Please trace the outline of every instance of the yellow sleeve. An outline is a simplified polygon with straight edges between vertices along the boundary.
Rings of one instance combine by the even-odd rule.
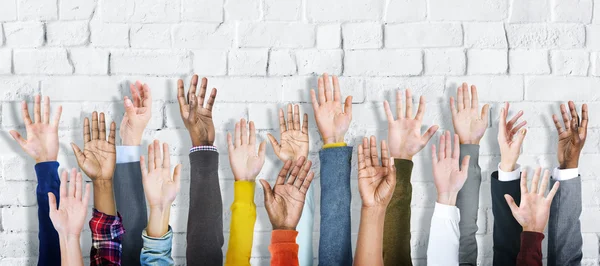
[[[250,260],[253,241],[253,234],[256,217],[256,208],[254,201],[255,182],[249,181],[235,181],[234,186],[234,200],[231,206],[232,215],[231,220],[229,242],[226,256],[225,265],[250,265]]]
[[[335,143],[325,144],[323,147],[323,149],[339,147],[344,147],[348,145],[344,142],[337,142],[339,143]]]

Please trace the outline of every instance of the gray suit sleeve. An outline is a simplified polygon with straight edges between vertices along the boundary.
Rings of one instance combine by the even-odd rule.
[[[477,222],[479,205],[479,196],[481,181],[481,169],[478,162],[480,145],[462,144],[460,147],[460,157],[461,163],[465,156],[470,155],[470,160],[468,170],[468,177],[464,185],[458,194],[456,204],[460,211],[460,220],[459,225],[460,231],[459,254],[459,261],[460,265],[477,265],[477,260],[478,250],[476,238],[476,233],[478,230]]]
[[[553,200],[551,205],[548,229],[548,258],[547,262],[549,266],[562,265],[580,265],[582,258],[582,239],[580,219],[582,211],[581,177],[577,177],[566,181],[560,181],[560,186]],[[553,178],[550,185],[553,186],[556,181]]]
[[[114,190],[116,206],[122,218],[122,222],[126,233],[123,235],[122,244],[122,265],[140,265],[140,254],[143,246],[142,231],[147,227],[147,211],[143,187],[141,170],[139,161],[135,162],[116,164],[114,179]]]

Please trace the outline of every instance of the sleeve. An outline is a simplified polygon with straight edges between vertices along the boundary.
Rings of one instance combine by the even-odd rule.
[[[427,265],[433,266],[452,265],[459,265],[459,240],[460,236],[459,223],[461,219],[458,207],[448,205],[440,204],[436,202],[431,222],[427,253]]]
[[[122,237],[125,232],[120,214],[113,216],[102,213],[95,209],[93,209],[93,216],[89,223],[92,235],[92,246],[90,256],[90,265],[121,265],[122,247]]]
[[[171,254],[172,250],[172,243],[173,233],[171,227],[169,226],[168,232],[163,236],[159,238],[155,238],[148,236],[145,230],[142,233],[143,247],[141,251],[140,260],[141,265],[159,265],[163,266],[170,265],[174,265],[174,261]]]
[[[297,226],[298,236],[296,240],[299,246],[298,256],[300,265],[305,266],[313,266],[313,245],[314,213],[315,205],[313,197],[314,197],[313,188],[315,186],[310,186],[307,193],[304,206],[300,220]]]
[[[290,230],[273,230],[271,237],[271,243],[269,247],[269,250],[271,254],[271,266],[299,266],[298,257],[298,244],[296,244],[295,240],[297,236],[298,232]]]
[[[320,162],[321,166],[320,171],[321,199],[321,214],[318,265],[352,265],[351,222],[351,194],[350,183],[351,169],[352,147],[335,147],[320,150]]]
[[[235,181],[234,186],[234,200],[231,207],[232,214],[231,218],[230,233],[225,265],[250,265],[250,260],[253,242],[253,234],[256,217],[256,207],[254,202],[255,182],[251,181]]]
[[[56,198],[58,207],[60,196],[59,190],[60,186],[60,181],[58,171],[59,163],[55,161],[51,161],[49,162],[42,162],[35,165],[35,169],[38,183],[36,190],[36,194],[38,206],[39,231],[38,235],[39,241],[39,250],[38,265],[60,265],[61,262],[59,236],[53,225],[49,216],[50,208],[49,210],[48,192],[52,192]]]
[[[522,230],[521,226],[514,218],[509,206],[503,195],[508,194],[512,196],[518,206],[521,198],[520,183],[519,179],[511,181],[500,181],[498,171],[492,173],[491,184],[492,212],[494,217],[493,234],[493,266],[515,265],[521,243],[520,238]]]
[[[583,256],[582,251],[583,242],[582,238],[580,217],[582,212],[582,194],[581,177],[577,176],[566,180],[560,181],[560,188],[553,199],[551,206],[548,227],[548,258],[547,262],[549,266],[562,265],[580,265]],[[561,174],[557,171],[565,171],[563,170],[555,170],[554,178]],[[550,187],[552,187],[557,180],[552,177]],[[561,177],[565,177],[564,173]]]
[[[190,187],[190,201],[187,228],[187,239],[186,255],[187,265],[223,265],[223,256],[222,247],[224,243],[223,228],[223,206],[218,174],[219,154],[213,148],[199,148],[195,147],[189,156],[191,168]]]
[[[542,233],[525,231],[521,233],[520,251],[518,254],[516,265],[519,266],[542,266],[542,241],[544,238],[544,234]]]
[[[461,265],[469,265],[473,266],[477,265],[478,248],[477,244],[476,235],[478,228],[477,224],[479,205],[479,200],[481,180],[481,169],[478,162],[480,145],[460,144],[460,157],[461,163],[465,156],[470,156],[468,171],[468,177],[462,188],[459,192],[457,197],[456,206],[460,211],[460,224],[459,222],[460,235],[459,261]]]
[[[140,265],[140,255],[143,245],[143,241],[140,236],[147,225],[147,209],[142,181],[142,175],[140,165],[140,146],[117,146],[117,162],[113,179],[115,199],[117,209],[122,217],[122,222],[127,234],[123,235],[122,245],[123,249],[122,256],[122,265]]]
[[[410,206],[412,197],[412,186],[410,181],[413,167],[413,162],[409,160],[395,159],[396,177],[396,185],[394,193],[386,211],[384,226],[383,253],[384,265],[412,265],[410,240],[411,236],[410,230],[411,210]]]

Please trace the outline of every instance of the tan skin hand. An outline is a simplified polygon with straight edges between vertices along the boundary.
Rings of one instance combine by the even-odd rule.
[[[146,164],[144,156],[141,156],[140,160],[140,164],[142,175],[142,181],[147,201],[151,209],[154,208],[164,209],[170,207],[180,190],[180,182],[181,164],[179,164],[175,167],[173,175],[171,175],[170,164],[170,157],[169,146],[167,143],[163,143],[163,148],[164,158],[161,154],[159,141],[156,140],[148,146],[148,163]]]
[[[294,163],[295,165],[292,170],[292,161],[286,161],[278,176],[274,187],[272,188],[266,180],[262,179],[260,181],[264,191],[265,207],[274,230],[295,230],[301,216],[305,201],[306,194],[314,177],[314,173],[310,169],[312,164],[310,160],[306,161],[305,157],[301,157]]]
[[[180,108],[180,114],[189,133],[194,146],[209,146],[213,145],[215,138],[215,130],[212,117],[212,109],[216,98],[217,92],[216,88],[213,88],[205,106],[204,104],[208,81],[206,78],[202,78],[200,92],[197,96],[196,94],[196,90],[198,83],[198,75],[193,75],[190,87],[188,91],[187,98],[184,94],[184,85],[183,80],[178,80],[178,100]]]
[[[122,145],[129,146],[138,146],[141,144],[143,132],[152,116],[151,109],[152,111],[152,98],[150,89],[147,84],[141,84],[138,80],[136,83],[130,85],[131,99],[126,96],[124,98],[125,114],[121,123],[119,132],[122,143]]]
[[[332,84],[329,80],[329,76],[326,73],[318,79],[318,101],[314,90],[311,89],[311,98],[315,117],[318,128],[324,143],[325,144],[344,142],[344,138],[352,119],[352,96],[348,96],[345,101],[344,108],[342,108],[341,97],[341,92],[339,82],[337,76],[332,76]]]
[[[468,165],[470,160],[470,156],[466,156],[463,159],[462,164],[459,169],[460,152],[459,137],[456,133],[454,136],[454,148],[452,148],[451,135],[449,131],[446,131],[445,134],[440,137],[439,148],[439,152],[436,156],[436,146],[432,144],[432,156],[434,180],[438,195],[437,202],[442,204],[455,206],[458,192],[460,191],[467,179],[468,169]]]
[[[104,113],[100,113],[99,119],[97,111],[92,113],[92,127],[90,132],[90,123],[87,117],[84,120],[84,148],[83,153],[76,144],[71,143],[74,152],[78,163],[83,172],[95,182],[108,181],[112,182],[112,180],[116,164],[116,157],[115,136],[116,126],[113,121],[110,126],[110,133],[107,140],[106,132],[105,117]]]
[[[275,153],[281,161],[296,160],[300,157],[307,157],[309,150],[308,119],[308,115],[304,113],[304,120],[301,126],[300,121],[299,105],[295,105],[292,112],[292,105],[288,103],[287,110],[287,124],[284,117],[284,113],[282,109],[279,110],[279,120],[280,126],[281,142],[278,142],[274,136],[268,133],[268,137]]]
[[[60,204],[57,208],[57,201],[55,196],[52,192],[48,192],[50,213],[49,215],[54,227],[60,235],[67,236],[75,236],[78,240],[85,222],[90,194],[90,184],[85,185],[85,196],[82,197],[82,182],[83,184],[81,173],[78,173],[74,167],[71,171],[71,178],[70,182],[67,182],[67,171],[64,170],[60,178],[61,183],[59,191],[60,195]],[[67,189],[67,184],[69,184],[68,192]]]
[[[381,141],[381,163],[379,159],[377,149],[377,141],[374,135],[369,139],[365,137],[362,144],[358,148],[358,184],[363,206],[368,208],[375,207],[379,207],[386,208],[391,200],[396,184],[396,172],[393,161],[389,156],[387,145],[385,141]]]
[[[508,111],[510,106],[507,102],[504,108],[501,109],[500,114],[499,126],[498,141],[501,153],[500,169],[506,172],[510,172],[514,170],[519,156],[521,147],[527,131],[521,128],[526,125],[526,121],[517,124],[519,118],[523,115],[523,111],[519,111],[509,122],[506,122]]]
[[[425,111],[425,98],[421,95],[417,114],[413,119],[413,108],[411,90],[407,88],[406,93],[406,111],[402,110],[402,96],[400,91],[397,91],[396,98],[396,105],[397,119],[395,119],[391,110],[390,105],[387,101],[384,101],[384,106],[388,122],[388,139],[390,147],[390,152],[392,157],[407,160],[411,160],[414,155],[424,148],[439,127],[436,125],[431,126],[424,134],[421,134],[421,127],[423,118]]]
[[[549,178],[549,170],[545,171],[541,185],[538,190],[538,185],[541,172],[541,168],[538,167],[535,172],[530,191],[528,191],[527,184],[527,172],[523,170],[521,177],[521,197],[520,206],[517,206],[514,200],[510,195],[506,194],[504,196],[509,206],[514,217],[523,228],[523,231],[527,231],[543,233],[549,218],[550,207],[553,199],[559,187],[559,182],[556,182],[546,197],[544,195],[548,186]]]
[[[245,119],[242,119],[235,124],[235,144],[233,143],[231,133],[227,134],[228,147],[230,164],[236,181],[250,181],[254,182],[256,177],[260,172],[265,162],[266,146],[266,142],[261,142],[258,149],[258,154],[256,151],[256,132],[254,122],[250,121],[249,126],[249,135]]]
[[[457,100],[456,105],[454,97],[450,97],[450,106],[452,113],[452,117],[455,133],[458,134],[461,144],[478,144],[483,136],[488,126],[489,105],[486,103],[480,113],[477,88],[473,84],[471,87],[471,97],[469,97],[469,89],[467,84],[463,82],[462,86],[457,89]]]
[[[15,139],[24,151],[38,163],[57,160],[59,148],[58,131],[58,126],[62,111],[62,106],[59,106],[52,122],[50,119],[50,99],[46,96],[44,99],[44,108],[43,117],[41,114],[41,96],[36,94],[34,105],[34,120],[32,121],[30,117],[28,107],[25,101],[21,102],[23,120],[26,130],[27,139],[25,139],[15,130],[10,131],[11,136]]]
[[[582,109],[582,118],[580,119],[574,102],[570,101],[568,103],[570,114],[570,118],[567,112],[565,105],[561,104],[560,109],[564,124],[564,129],[560,122],[557,115],[553,115],[553,120],[557,130],[559,138],[558,145],[558,151],[557,153],[560,169],[578,168],[578,163],[581,151],[582,151],[587,135],[587,128],[589,119],[588,116],[588,108],[587,104],[583,104]]]

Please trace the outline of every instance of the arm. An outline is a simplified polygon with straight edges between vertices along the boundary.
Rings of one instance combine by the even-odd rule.
[[[36,192],[38,207],[38,211],[39,231],[38,236],[40,248],[39,251],[39,260],[47,262],[51,265],[60,265],[61,257],[60,241],[59,236],[52,223],[49,215],[50,211],[48,202],[49,202],[48,192],[54,195],[59,195],[59,188],[61,183],[59,179],[58,171],[59,163],[55,161],[51,161],[49,162],[41,162],[35,165],[35,169],[38,181]],[[57,196],[55,200],[59,201],[61,197]]]
[[[459,265],[459,239],[460,235],[459,228],[459,221],[461,220],[459,210],[456,206],[441,204],[436,202],[431,222],[428,244],[427,255],[427,265]]]
[[[250,260],[252,248],[254,227],[256,219],[256,207],[254,203],[255,180],[265,162],[266,142],[260,143],[257,155],[256,148],[256,136],[254,122],[250,121],[249,126],[249,136],[245,119],[241,119],[235,126],[235,146],[231,134],[227,134],[229,157],[231,168],[235,177],[234,190],[234,201],[231,207],[232,213],[230,231],[230,237],[228,249],[226,256],[226,265],[250,265]]]
[[[167,233],[162,236],[158,237],[152,237],[148,236],[146,229],[142,233],[143,247],[141,251],[140,260],[141,265],[174,265],[174,261],[171,254],[172,250],[172,243],[173,233],[171,227],[169,226]]]
[[[582,119],[580,120],[575,104],[569,101],[568,105],[570,110],[571,118],[567,115],[567,111],[565,106],[561,104],[561,111],[564,123],[564,130],[556,115],[553,118],[559,136],[558,147],[558,153],[559,167],[554,170],[552,183],[560,181],[561,187],[551,205],[548,235],[548,265],[552,266],[557,265],[576,265],[580,264],[583,256],[582,251],[583,242],[581,234],[581,227],[580,218],[582,211],[581,179],[578,172],[578,161],[587,136],[588,114],[588,107],[586,103],[582,107]]]
[[[543,266],[542,259],[542,241],[544,238],[544,234],[542,233],[525,231],[521,233],[521,246],[516,265],[519,266]]]
[[[115,216],[106,214],[101,212],[96,209],[93,209],[93,216],[89,223],[92,235],[92,246],[90,254],[90,265],[121,265],[122,244],[122,237],[125,232],[123,227],[122,220],[119,214]]]
[[[295,242],[298,232],[294,230],[273,230],[271,238],[271,245],[269,246],[269,250],[271,254],[271,266],[298,266],[298,253],[299,245]]]

